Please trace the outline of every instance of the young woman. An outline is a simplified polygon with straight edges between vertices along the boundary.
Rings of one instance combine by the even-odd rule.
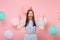
[[[44,30],[44,20],[43,21],[44,16],[42,19],[42,23],[43,22],[40,26],[40,23],[37,21],[35,21],[34,14],[33,10],[28,10],[27,12],[26,19],[23,23],[21,27],[19,23],[17,27],[18,29],[22,29],[20,28],[25,27],[25,33],[24,40],[38,40],[36,34],[36,29],[37,25],[41,30]],[[20,21],[19,20],[19,22],[20,22]]]

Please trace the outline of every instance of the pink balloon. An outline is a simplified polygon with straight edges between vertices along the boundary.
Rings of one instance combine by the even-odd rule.
[[[28,5],[24,5],[21,9],[21,10],[24,16],[25,14],[26,16],[27,11],[32,9],[32,6]]]
[[[18,19],[16,18],[12,18],[11,20],[11,24],[14,26],[16,26],[18,23]]]

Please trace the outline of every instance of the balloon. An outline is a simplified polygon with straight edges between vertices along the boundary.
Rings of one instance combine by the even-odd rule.
[[[13,38],[13,32],[9,30],[8,30],[4,32],[4,37],[8,40],[9,40]]]
[[[47,20],[44,16],[44,25],[48,24],[47,23]],[[40,24],[42,24],[42,15],[40,18]]]
[[[26,16],[27,11],[32,9],[32,6],[30,5],[26,5],[22,6],[21,10],[24,16],[25,14]]]
[[[52,35],[56,35],[58,31],[58,28],[57,27],[52,25],[52,26],[49,27],[48,32]]]
[[[14,18],[11,19],[11,23],[14,27],[15,26],[18,24],[18,19]]]
[[[0,21],[3,21],[4,20],[6,15],[5,14],[4,12],[0,11]]]

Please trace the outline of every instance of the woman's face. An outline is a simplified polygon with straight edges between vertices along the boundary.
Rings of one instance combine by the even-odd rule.
[[[33,16],[33,12],[31,11],[30,10],[28,16],[29,20],[32,20]]]

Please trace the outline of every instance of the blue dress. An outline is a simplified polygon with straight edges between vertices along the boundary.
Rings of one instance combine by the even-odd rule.
[[[35,22],[37,26],[35,27],[33,27],[33,22],[31,21],[30,20],[26,28],[25,29],[25,33],[24,40],[37,40],[36,31],[36,27],[37,27],[41,24],[37,21]],[[25,20],[22,25],[24,26],[25,24]]]

